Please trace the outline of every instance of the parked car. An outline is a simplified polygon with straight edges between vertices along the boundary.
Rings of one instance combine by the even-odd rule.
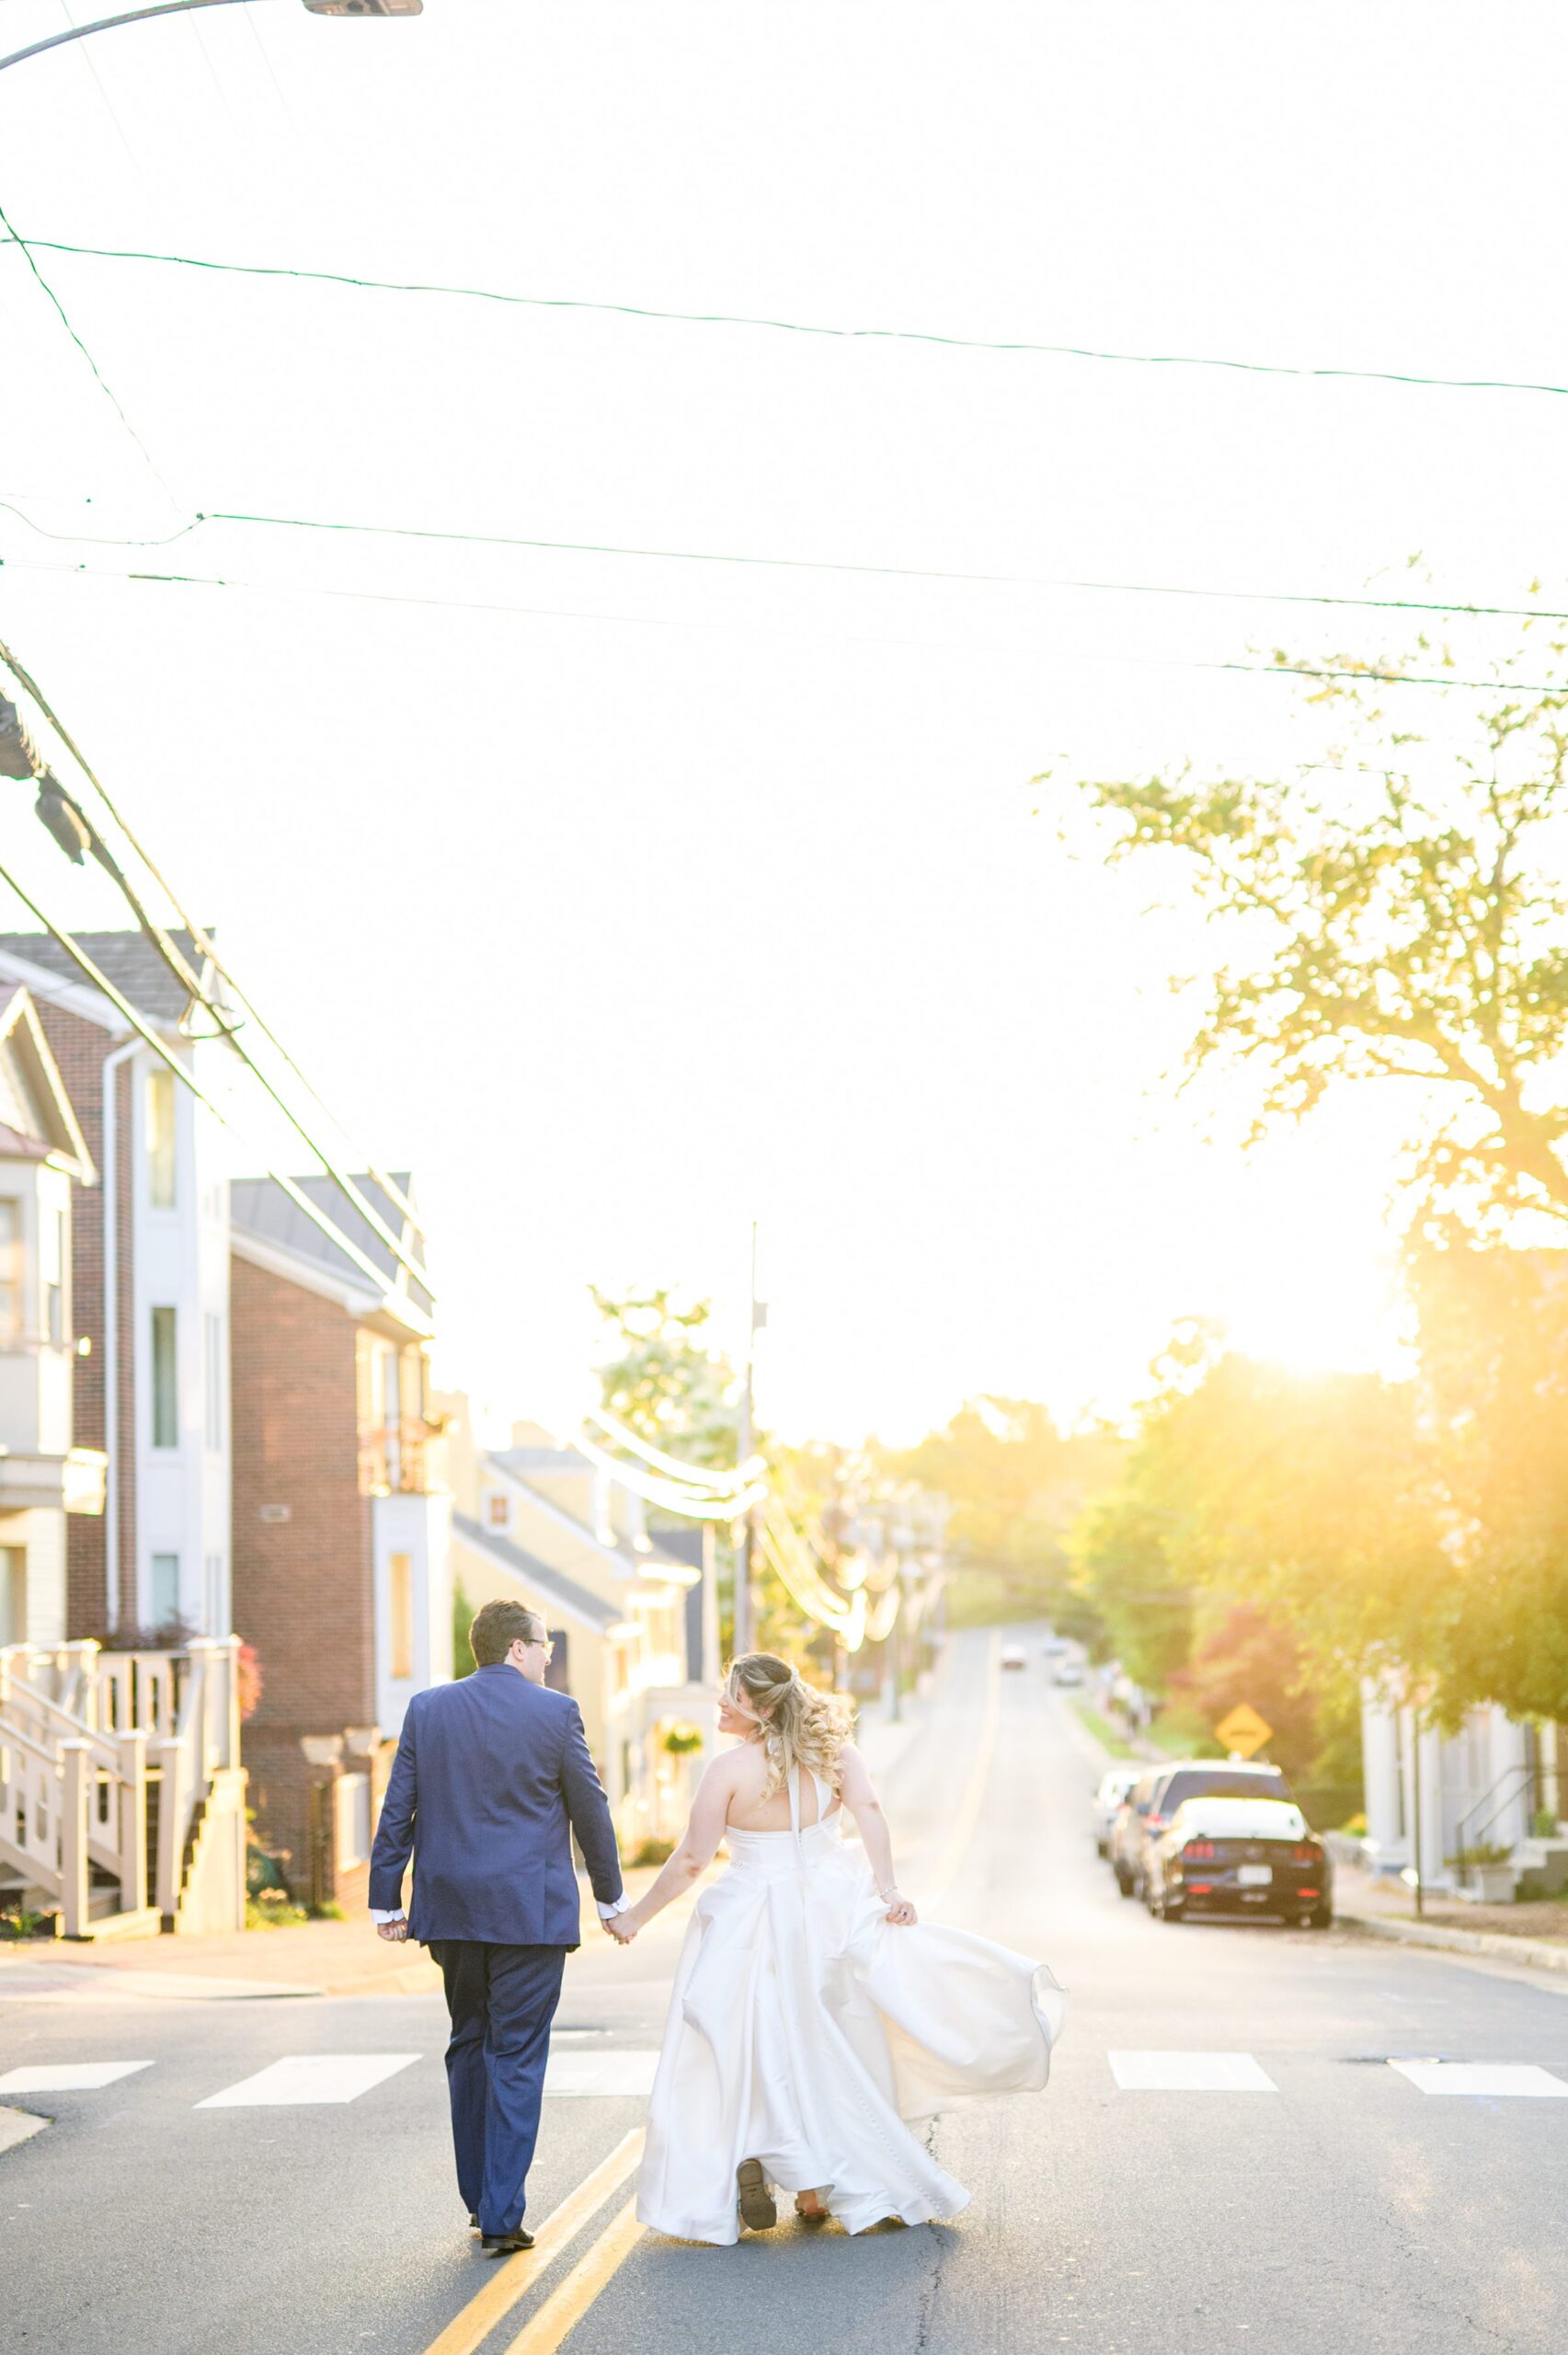
[[[1082,1667],[1076,1660],[1063,1659],[1057,1663],[1054,1672],[1054,1682],[1058,1686],[1075,1687],[1081,1686],[1083,1681]]]
[[[1070,1648],[1066,1638],[1052,1635],[1044,1641],[1042,1648],[1044,1655],[1048,1659],[1066,1653]]]
[[[1104,1775],[1092,1798],[1092,1822],[1097,1854],[1103,1857],[1107,1855],[1111,1832],[1120,1806],[1140,1774],[1139,1765],[1112,1767]]]
[[[1144,1869],[1146,1902],[1155,1918],[1176,1922],[1199,1913],[1262,1913],[1277,1915],[1313,1928],[1327,1928],[1333,1918],[1332,1862],[1322,1843],[1311,1834],[1298,1806],[1276,1798],[1194,1798],[1184,1802],[1148,1848]]]
[[[1014,1643],[1003,1645],[1001,1654],[1001,1664],[1003,1669],[1013,1670],[1023,1670],[1027,1665],[1027,1657],[1024,1646]]]
[[[1178,1806],[1199,1797],[1272,1798],[1289,1802],[1293,1797],[1287,1780],[1277,1766],[1230,1760],[1214,1761],[1190,1760],[1171,1763],[1135,1786],[1128,1821],[1119,1826],[1112,1855],[1119,1889],[1124,1896],[1143,1895],[1145,1861],[1150,1845],[1167,1828]]]
[[[1153,1802],[1154,1794],[1166,1770],[1162,1767],[1146,1768],[1132,1785],[1113,1819],[1106,1852],[1121,1895],[1130,1899],[1138,1888],[1137,1866],[1141,1851],[1143,1821]]]

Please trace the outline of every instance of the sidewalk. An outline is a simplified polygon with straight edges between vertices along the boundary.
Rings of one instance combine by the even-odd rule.
[[[266,1997],[409,1994],[441,1991],[439,1967],[419,1946],[381,1939],[366,1915],[341,1921],[314,1921],[296,1925],[195,1936],[164,1936],[134,1941],[77,1944],[46,1939],[0,1947],[0,2001],[9,1993],[39,1997],[102,1994],[183,2000],[244,2000]],[[584,1909],[583,1937],[599,1935],[591,1894],[579,1877]],[[652,1867],[626,1871],[625,1886],[635,1899],[656,1876]]]
[[[1547,1970],[1568,1971],[1568,1903],[1553,1901],[1497,1905],[1468,1904],[1447,1895],[1429,1894],[1421,1918],[1415,1916],[1412,1891],[1403,1884],[1341,1863],[1336,1866],[1335,1909],[1338,1923],[1401,1942],[1510,1959]]]

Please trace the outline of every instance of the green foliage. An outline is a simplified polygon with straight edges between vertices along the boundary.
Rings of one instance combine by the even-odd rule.
[[[732,1466],[736,1463],[738,1418],[737,1377],[726,1361],[706,1345],[712,1304],[702,1300],[681,1308],[669,1287],[615,1299],[590,1286],[592,1302],[604,1322],[612,1355],[598,1368],[603,1407],[645,1440],[703,1467]]]
[[[52,1917],[41,1912],[18,1906],[12,1910],[0,1911],[0,1940],[23,1941],[48,1935]]]
[[[1131,1759],[1139,1755],[1116,1729],[1088,1703],[1081,1698],[1074,1698],[1071,1703],[1072,1707],[1092,1736],[1108,1754],[1116,1759]]]
[[[1344,706],[1351,741],[1333,749],[1312,776],[1196,778],[1187,767],[1139,780],[1093,780],[1083,790],[1113,827],[1113,858],[1159,852],[1182,865],[1202,908],[1222,926],[1224,950],[1191,1058],[1241,1062],[1259,1071],[1258,1125],[1310,1110],[1335,1081],[1407,1078],[1447,1105],[1419,1137],[1424,1181],[1476,1220],[1526,1207],[1568,1221],[1568,1102],[1561,1093],[1568,1038],[1568,959],[1557,834],[1568,805],[1568,695],[1514,686],[1510,673],[1560,661],[1565,648],[1528,639],[1505,661],[1491,709],[1444,712],[1440,750],[1389,727],[1381,695],[1356,683],[1331,683],[1312,700]],[[1407,657],[1379,658],[1378,669],[1431,665],[1432,649],[1419,642]]]
[[[277,1888],[265,1888],[256,1897],[247,1897],[246,1911],[246,1927],[251,1931],[302,1925],[308,1918],[305,1908],[292,1901],[286,1890]]]
[[[967,1402],[944,1428],[908,1450],[878,1452],[890,1475],[943,1494],[951,1505],[946,1541],[955,1568],[948,1604],[956,1624],[983,1624],[992,1616],[1048,1615],[1066,1632],[1090,1638],[1098,1629],[1071,1582],[1065,1535],[1087,1496],[1110,1483],[1121,1446],[1107,1430],[1063,1437],[1045,1407],[1029,1401],[983,1395]],[[969,1580],[981,1580],[967,1597]]]
[[[473,1672],[475,1665],[468,1632],[476,1611],[458,1580],[452,1589],[452,1638],[453,1680],[460,1680]]]

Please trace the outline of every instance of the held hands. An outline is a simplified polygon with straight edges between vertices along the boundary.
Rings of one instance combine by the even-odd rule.
[[[623,1946],[629,1946],[634,1940],[640,1925],[634,1918],[634,1909],[605,1918],[603,1927],[616,1943]]]

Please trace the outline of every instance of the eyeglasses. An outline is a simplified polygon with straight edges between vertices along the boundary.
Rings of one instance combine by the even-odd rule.
[[[544,1650],[547,1663],[553,1659],[554,1649],[553,1642],[547,1638],[525,1639],[524,1648],[539,1648]]]

